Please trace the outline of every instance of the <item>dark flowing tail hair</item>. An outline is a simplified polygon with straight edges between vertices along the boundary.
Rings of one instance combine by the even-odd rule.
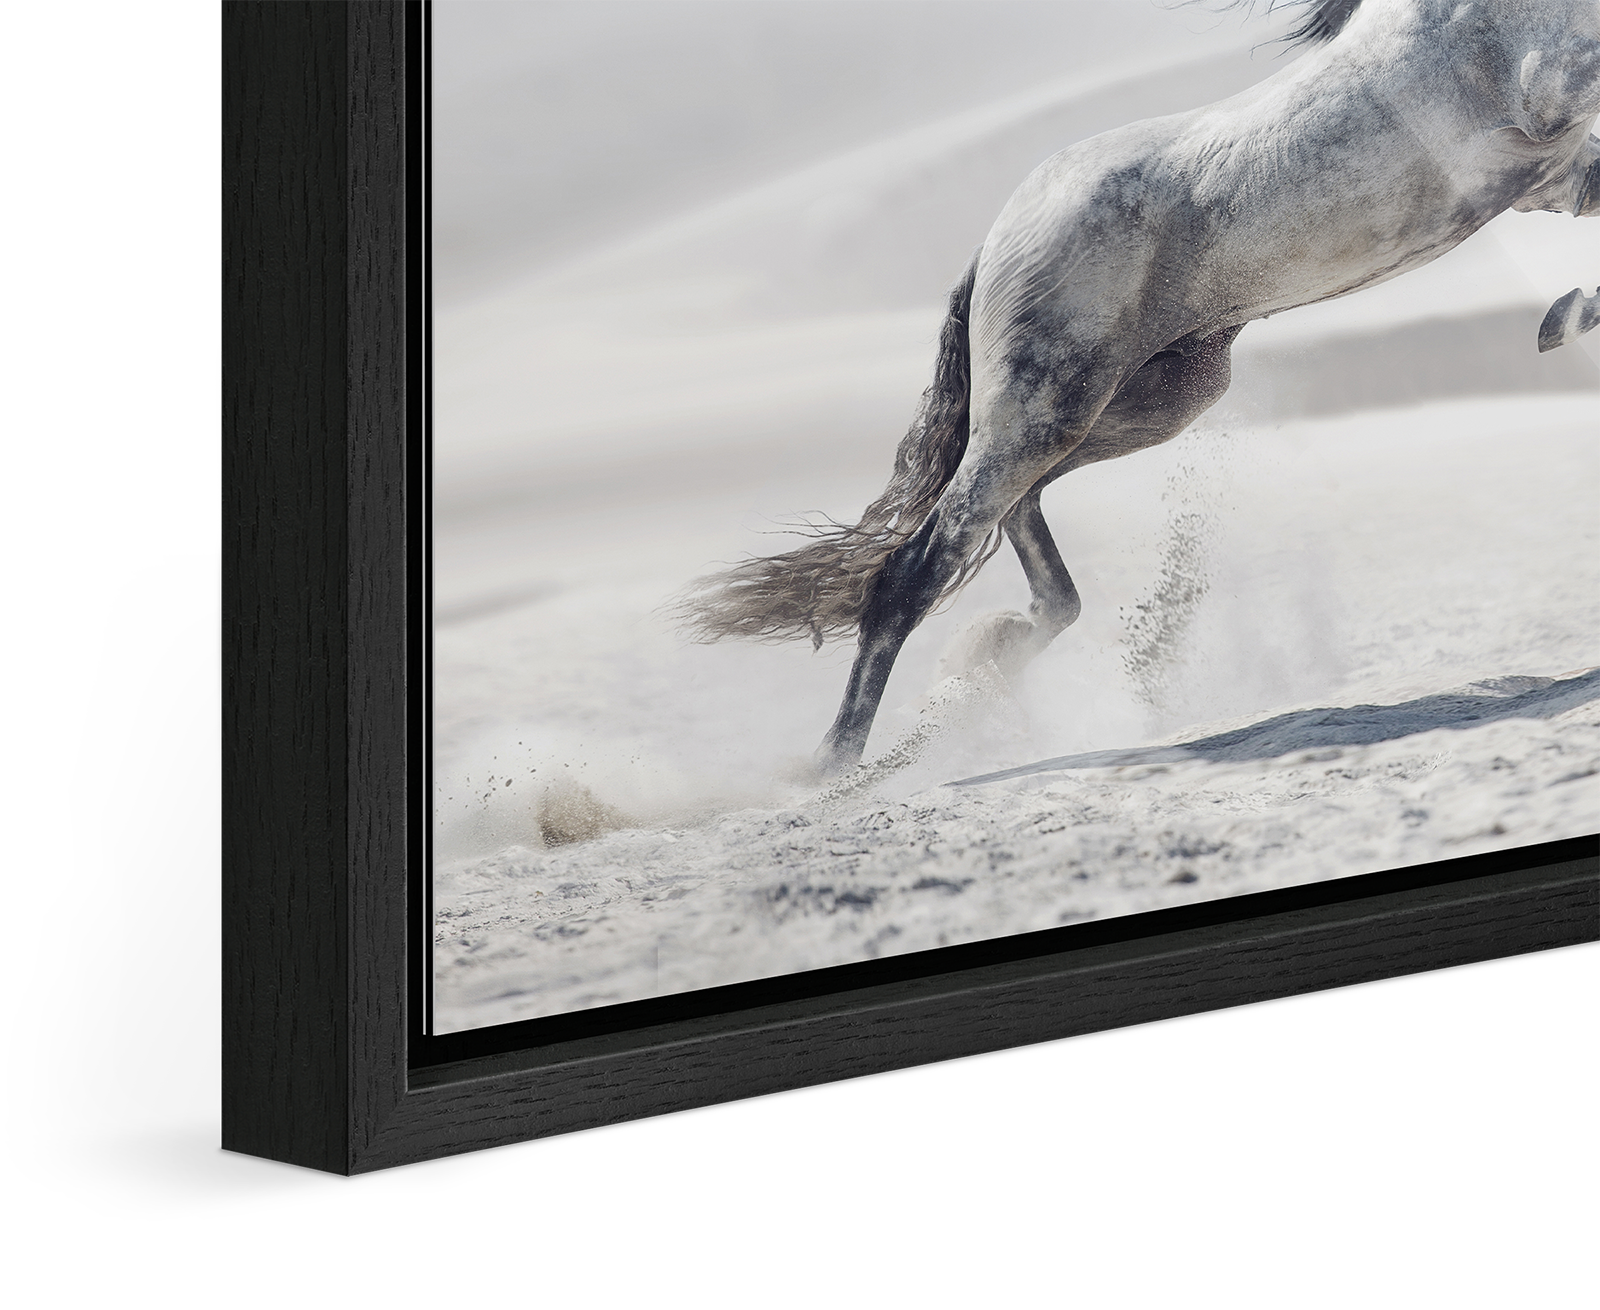
[[[750,559],[693,582],[672,611],[695,640],[709,642],[731,637],[775,642],[809,638],[817,648],[826,640],[855,632],[876,580],[889,556],[923,524],[959,465],[967,447],[970,394],[969,314],[977,262],[977,254],[950,295],[931,385],[924,391],[916,418],[897,448],[892,477],[882,494],[868,506],[854,525],[829,523],[805,526],[815,540],[796,550],[776,556]],[[998,546],[999,536],[994,534],[946,587],[941,599],[957,591]]]
[[[1298,46],[1321,44],[1331,40],[1344,29],[1363,0],[1267,0],[1267,9],[1269,13],[1285,7],[1301,7],[1308,11],[1302,17],[1299,25],[1283,36],[1280,40],[1292,49]],[[1245,8],[1247,18],[1258,0],[1221,0],[1216,7],[1228,9]],[[1204,3],[1206,0],[1183,0],[1183,3]]]

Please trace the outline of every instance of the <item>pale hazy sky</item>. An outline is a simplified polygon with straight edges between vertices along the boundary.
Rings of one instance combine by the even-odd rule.
[[[598,244],[845,148],[1106,61],[1213,48],[1239,39],[1241,18],[1159,0],[439,0],[434,7],[434,211],[437,289],[447,299],[481,290],[505,269],[521,269]],[[1275,52],[1261,54],[1264,76]]]

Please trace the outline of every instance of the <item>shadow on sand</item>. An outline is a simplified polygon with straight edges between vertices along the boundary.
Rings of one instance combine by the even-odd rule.
[[[1364,746],[1440,729],[1460,730],[1504,719],[1548,719],[1600,698],[1599,668],[1560,678],[1513,676],[1489,679],[1400,704],[1311,709],[1291,712],[1255,724],[1178,745],[1101,751],[1059,757],[953,782],[952,786],[967,786],[1062,770],[1193,761],[1228,762],[1274,758],[1294,751],[1329,747]]]

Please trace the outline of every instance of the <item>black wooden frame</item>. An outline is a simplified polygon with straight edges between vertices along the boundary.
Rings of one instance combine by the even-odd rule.
[[[344,1174],[1035,1041],[1600,938],[1599,839],[1589,838],[1245,897],[434,1039],[421,1034],[422,971],[406,951],[425,921],[421,846],[423,658],[416,617],[426,612],[425,507],[421,498],[426,387],[421,112],[423,7],[414,0],[229,0],[224,4],[225,338],[224,1146]]]

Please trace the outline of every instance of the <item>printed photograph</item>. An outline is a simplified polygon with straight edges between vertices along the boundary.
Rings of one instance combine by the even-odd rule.
[[[1591,834],[1600,827],[1600,331],[1600,0],[438,0],[431,7],[431,716],[434,1033],[480,1028]]]

